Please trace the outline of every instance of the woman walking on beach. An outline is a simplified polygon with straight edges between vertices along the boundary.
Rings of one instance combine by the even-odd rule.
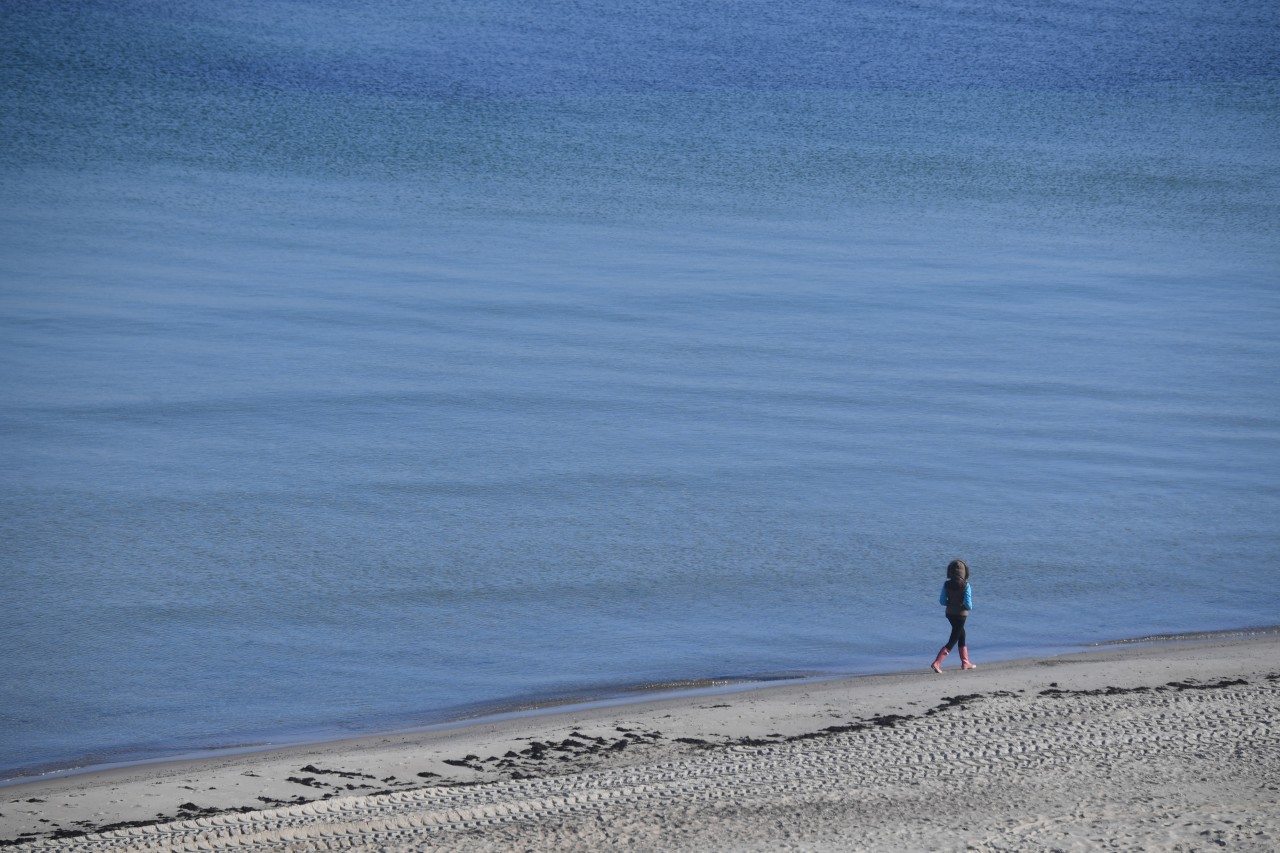
[[[951,561],[947,568],[947,579],[944,584],[940,596],[940,604],[946,608],[946,616],[951,626],[951,633],[947,643],[940,649],[932,666],[933,671],[940,673],[942,662],[956,645],[959,644],[962,669],[966,670],[976,668],[969,658],[966,641],[965,622],[972,608],[972,597],[969,581],[969,568],[964,560],[956,559]]]

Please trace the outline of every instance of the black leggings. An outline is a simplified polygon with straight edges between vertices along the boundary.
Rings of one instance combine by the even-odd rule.
[[[967,617],[963,615],[959,615],[947,614],[946,617],[951,625],[951,633],[945,648],[950,651],[958,644],[962,647],[966,646],[965,622]]]

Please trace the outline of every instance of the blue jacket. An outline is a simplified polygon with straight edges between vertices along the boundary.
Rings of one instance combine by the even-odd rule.
[[[973,610],[972,599],[971,584],[965,582],[964,607],[965,610]],[[944,582],[940,595],[940,604],[944,607],[948,605],[948,597],[947,593],[946,582]]]

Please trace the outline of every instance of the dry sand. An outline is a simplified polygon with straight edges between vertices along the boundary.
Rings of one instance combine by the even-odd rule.
[[[984,665],[973,671],[918,672],[781,686],[716,696],[687,696],[479,724],[451,730],[405,734],[85,774],[0,789],[0,840],[25,839],[15,850],[315,850],[319,849],[576,850],[1280,850],[1280,637],[1273,632],[1255,636],[1107,647],[1076,655]]]

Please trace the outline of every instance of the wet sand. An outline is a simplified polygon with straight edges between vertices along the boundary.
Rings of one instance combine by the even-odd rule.
[[[575,708],[460,727],[80,774],[0,789],[0,839],[18,850],[212,850],[425,849],[472,850],[781,850],[1022,849],[1280,850],[1280,635],[1262,635],[1101,647],[1079,654],[992,664],[961,673],[957,662],[936,676],[923,662],[919,672],[783,685],[720,695],[683,695],[608,707]]]

